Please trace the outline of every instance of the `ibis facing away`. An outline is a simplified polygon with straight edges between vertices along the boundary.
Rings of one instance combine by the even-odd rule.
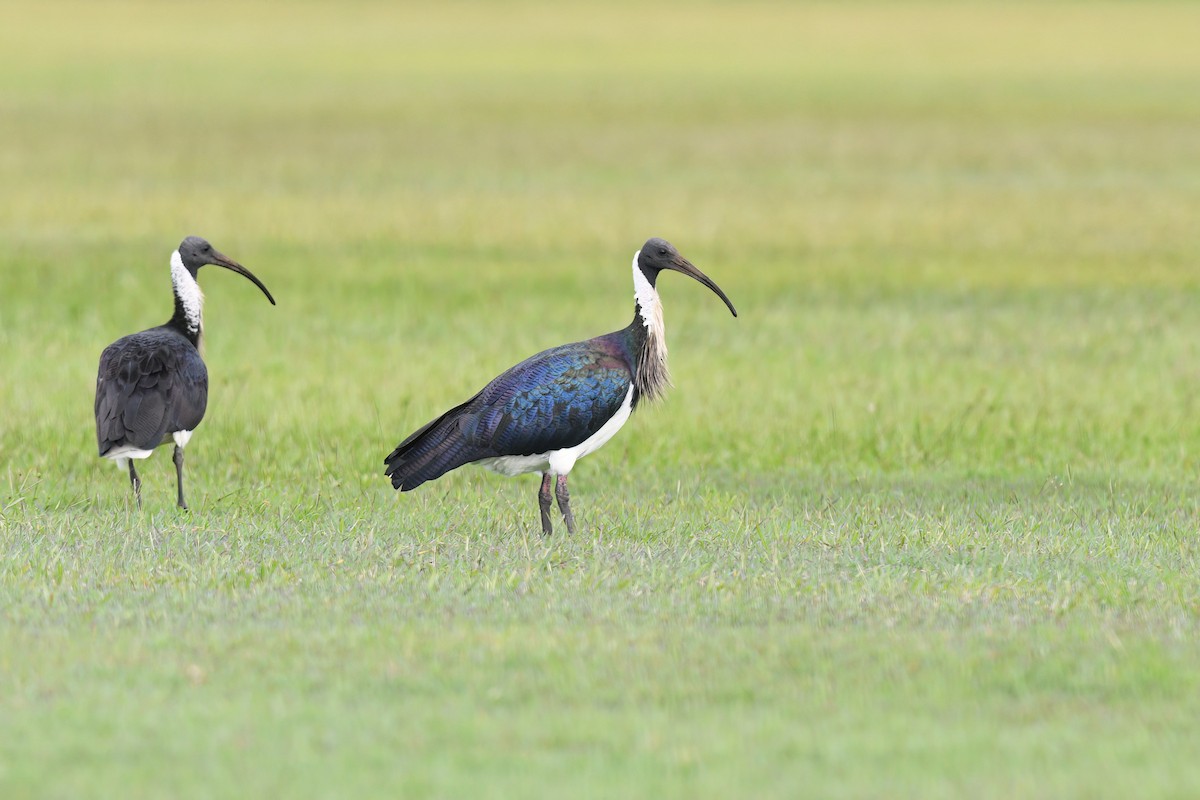
[[[615,435],[642,399],[656,400],[670,384],[662,307],[656,285],[662,271],[676,271],[695,279],[717,294],[736,318],[735,307],[719,287],[662,238],[650,238],[633,257],[635,308],[633,321],[623,329],[581,342],[559,346],[534,355],[498,376],[473,397],[436,418],[405,439],[385,458],[386,472],[395,488],[407,492],[464,464],[477,463],[507,476],[538,472],[543,475],[538,496],[543,534],[552,534],[551,511],[552,487],[569,534],[576,532],[566,478],[578,459],[595,451]]]
[[[141,484],[133,461],[149,457],[155,448],[173,440],[178,506],[187,510],[183,486],[183,450],[206,411],[208,383],[207,369],[201,355],[203,329],[202,314],[203,296],[197,281],[198,270],[205,265],[217,265],[241,274],[258,286],[274,306],[275,302],[267,288],[249,270],[221,253],[200,237],[188,236],[170,258],[175,307],[173,317],[163,325],[124,337],[105,348],[100,358],[94,408],[100,457],[111,458],[120,469],[126,467],[139,509],[141,505]]]

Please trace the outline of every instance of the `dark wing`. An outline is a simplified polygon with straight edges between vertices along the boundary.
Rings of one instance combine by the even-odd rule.
[[[629,391],[633,374],[625,361],[593,340],[552,349],[524,361],[493,380],[479,394],[437,418],[407,438],[384,460],[395,487],[406,491],[466,463],[499,456],[540,454],[578,445],[591,436],[619,410]]]
[[[193,430],[203,418],[207,399],[207,371],[196,349],[184,337],[154,329],[117,340],[102,353],[98,373],[95,402],[95,411],[99,452],[102,457],[114,447],[129,445],[142,449],[152,449],[161,444],[166,436],[180,430]]]
[[[463,421],[463,433],[469,441],[498,455],[533,455],[575,446],[585,441],[618,412],[628,393],[632,378],[630,369],[599,351],[554,352],[532,363],[528,362],[496,379],[482,392],[477,412]]]

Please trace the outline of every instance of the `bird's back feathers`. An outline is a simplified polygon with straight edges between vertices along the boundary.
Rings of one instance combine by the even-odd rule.
[[[147,450],[155,448],[176,431],[193,430],[203,418],[206,409],[208,379],[206,367],[195,347],[180,333],[166,325],[121,338],[103,351],[99,366],[94,407],[99,453],[102,457],[114,448],[126,445]]]

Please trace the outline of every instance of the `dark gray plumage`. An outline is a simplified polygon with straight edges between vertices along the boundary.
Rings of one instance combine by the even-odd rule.
[[[199,353],[203,335],[202,305],[204,300],[196,279],[200,267],[213,263],[236,272],[254,282],[274,305],[270,292],[251,272],[219,252],[201,237],[188,236],[170,258],[175,302],[175,313],[166,324],[118,339],[104,350],[100,358],[94,407],[99,454],[119,464],[127,461],[131,483],[139,508],[141,504],[140,483],[133,460],[148,457],[155,448],[174,439],[176,445],[173,458],[177,476],[177,504],[186,510],[183,487],[183,448],[206,412],[208,381],[207,369]]]

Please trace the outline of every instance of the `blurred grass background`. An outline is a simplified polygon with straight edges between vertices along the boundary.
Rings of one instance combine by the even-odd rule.
[[[504,4],[0,3],[0,669],[7,677],[0,777],[5,796],[291,794],[795,796],[1189,795],[1200,781],[1189,755],[1197,732],[1197,415],[1200,272],[1200,8],[1187,3]],[[724,288],[741,312],[736,321],[703,288],[669,276],[661,281],[676,388],[571,475],[583,536],[539,539],[533,484],[466,469],[398,498],[381,475],[382,457],[406,434],[533,351],[624,326],[632,312],[629,257],[649,235],[663,235]],[[168,253],[195,232],[250,267],[278,297],[278,308],[230,274],[204,271],[210,413],[188,450],[191,516],[174,513],[170,459],[159,453],[143,471],[146,513],[131,513],[126,478],[95,457],[91,410],[96,360],[104,344],[170,315]]]

